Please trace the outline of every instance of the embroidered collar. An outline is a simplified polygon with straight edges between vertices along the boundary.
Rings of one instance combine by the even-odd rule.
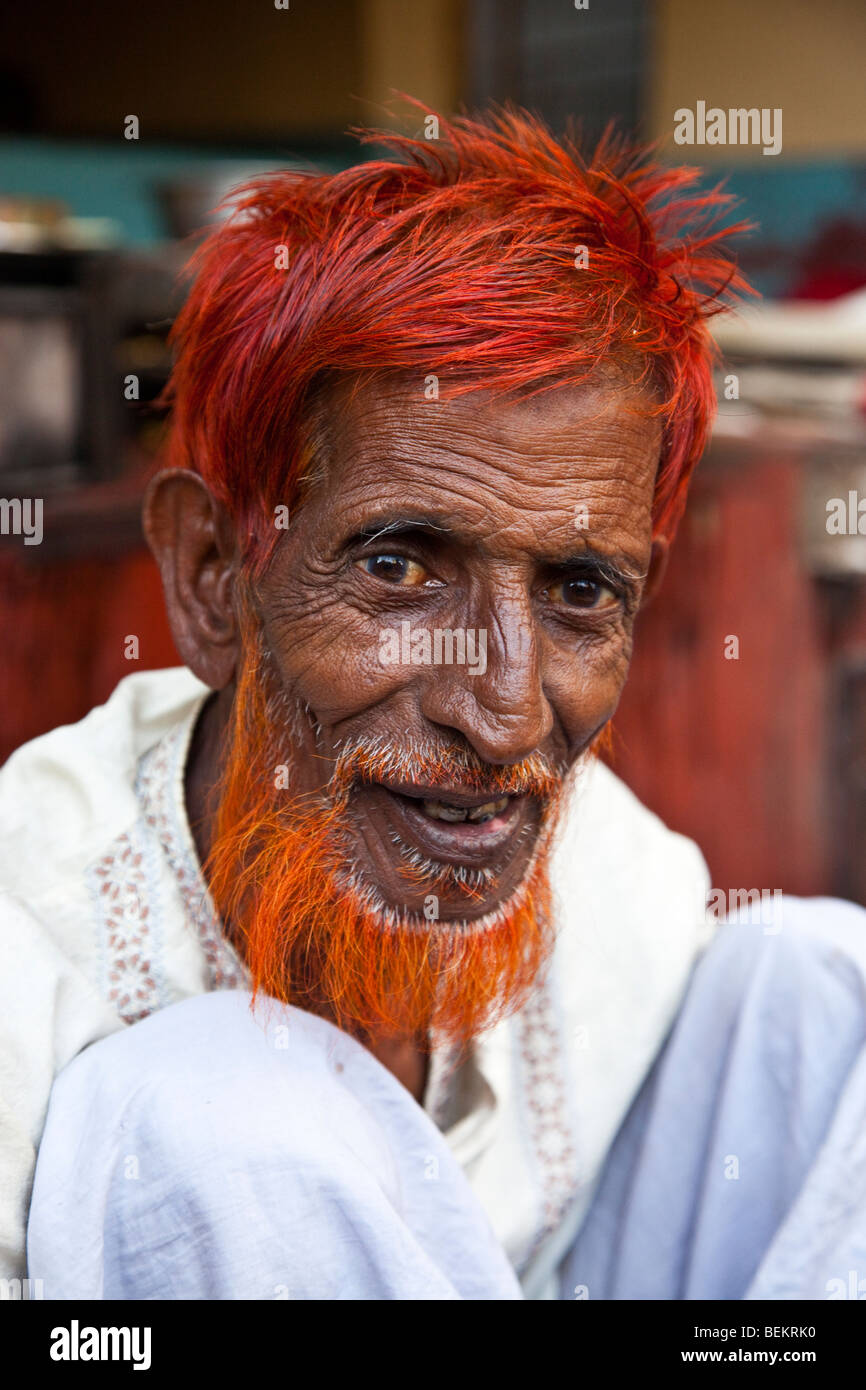
[[[186,762],[193,731],[206,696],[197,701],[190,713],[141,758],[135,786],[145,822],[155,833],[179,888],[187,919],[199,938],[208,966],[210,989],[241,988],[250,985],[249,974],[225,936],[199,862],[186,810],[184,783]]]

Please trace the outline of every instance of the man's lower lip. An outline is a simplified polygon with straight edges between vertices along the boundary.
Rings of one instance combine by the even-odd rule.
[[[387,815],[406,842],[443,862],[459,865],[486,864],[492,854],[503,851],[526,821],[529,800],[524,797],[511,797],[505,811],[485,822],[448,822],[430,818],[413,799],[393,794],[383,787],[370,789],[383,806]]]

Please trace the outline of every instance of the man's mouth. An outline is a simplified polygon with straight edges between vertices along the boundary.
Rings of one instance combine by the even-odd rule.
[[[509,851],[520,830],[538,818],[539,804],[536,799],[523,795],[497,794],[489,790],[479,791],[429,785],[366,783],[360,791],[368,796],[374,809],[386,819],[390,841],[396,836],[405,844],[413,845],[430,858],[446,864],[495,867]]]
[[[470,808],[442,800],[425,799],[420,802],[423,813],[431,818],[453,823],[468,822],[476,824],[483,824],[497,816],[507,809],[509,797],[505,796],[498,799],[485,802],[478,806]]]

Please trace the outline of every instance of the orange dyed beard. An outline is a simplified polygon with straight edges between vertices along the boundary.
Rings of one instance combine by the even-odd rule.
[[[220,787],[207,874],[211,892],[229,937],[247,964],[255,991],[325,1017],[344,1030],[362,1038],[412,1038],[461,1044],[523,1004],[553,944],[548,866],[550,844],[562,797],[562,774],[537,755],[509,768],[486,766],[467,749],[404,749],[360,741],[341,751],[325,794],[303,797],[279,785],[278,768],[290,766],[293,716],[255,633],[243,645],[248,654],[236,691],[231,745]],[[428,921],[423,912],[400,911],[382,901],[375,884],[365,881],[350,853],[351,790],[358,782],[400,772],[434,781],[447,775],[450,786],[538,795],[544,808],[534,854],[520,888],[495,911],[466,921]],[[415,895],[426,879],[432,893],[437,866],[416,862],[405,869]],[[468,879],[462,888],[469,901],[480,893]]]

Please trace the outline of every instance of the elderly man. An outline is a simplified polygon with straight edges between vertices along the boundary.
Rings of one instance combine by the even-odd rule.
[[[0,1243],[6,1275],[21,1275],[29,1191],[54,1074],[102,1037],[68,1120],[89,1105],[101,1169],[69,1153],[67,1206],[48,1191],[28,1273],[56,1294],[243,1297],[298,1296],[511,1296],[551,1293],[615,1134],[670,1028],[706,934],[706,874],[699,852],[643,808],[596,756],[626,680],[636,614],[658,584],[713,401],[707,319],[737,274],[717,246],[723,194],[694,195],[694,173],[642,165],[609,147],[588,164],[529,117],[511,113],[457,121],[436,141],[393,139],[394,157],[328,176],[281,172],[256,181],[199,251],[196,281],[175,329],[171,466],[151,483],[145,529],[161,570],[173,634],[186,669],[132,675],[89,717],[20,749],[3,769],[4,863]],[[267,1207],[255,1175],[268,1152],[293,1225],[277,1239],[257,1219]],[[281,1097],[279,1134],[256,1122],[249,1095]],[[71,1193],[89,1225],[68,1240]],[[230,1190],[231,1219],[210,1200]],[[225,1000],[188,998],[229,988]]]

